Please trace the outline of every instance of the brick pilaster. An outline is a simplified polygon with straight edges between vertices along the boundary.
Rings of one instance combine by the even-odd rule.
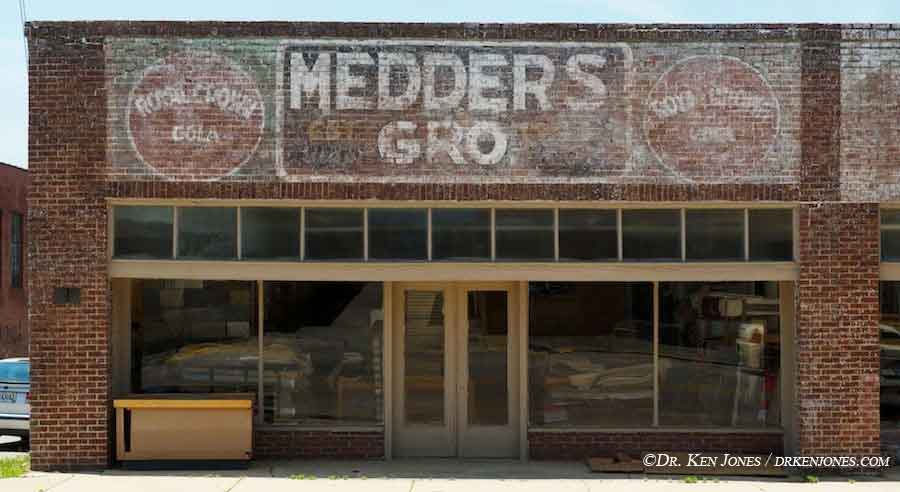
[[[800,270],[797,294],[797,320],[795,331],[797,362],[796,408],[798,452],[804,455],[879,455],[879,309],[879,225],[877,204],[816,203],[802,205],[800,209]]]
[[[52,40],[32,39],[29,44],[29,169],[32,179],[29,195],[28,245],[29,313],[31,324],[30,350],[32,365],[31,467],[38,471],[105,467],[108,463],[108,424],[109,420],[108,343],[109,312],[107,268],[107,217],[105,201],[97,185],[105,171],[106,108],[102,38],[62,35]],[[79,305],[55,305],[53,301],[55,287],[81,288]]]

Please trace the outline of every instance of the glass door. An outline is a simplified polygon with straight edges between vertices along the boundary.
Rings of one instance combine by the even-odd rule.
[[[455,291],[447,285],[399,284],[395,291],[394,371],[393,375],[394,399],[394,454],[400,457],[456,457],[457,449],[455,426],[456,392],[452,353],[454,346],[453,332]]]
[[[393,369],[393,454],[399,457],[517,457],[519,453],[520,416],[519,377],[519,343],[514,284],[405,284],[395,284],[394,296]]]
[[[518,367],[519,340],[514,305],[514,288],[503,285],[470,285],[461,287],[458,295],[460,311],[459,346],[459,455],[465,457],[496,457],[511,458],[519,455],[519,409],[520,405]]]

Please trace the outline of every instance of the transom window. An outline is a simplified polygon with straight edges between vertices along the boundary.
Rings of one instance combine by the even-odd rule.
[[[793,261],[793,209],[698,208],[502,208],[300,207],[259,207],[123,205],[114,207],[113,257],[119,259],[371,262],[705,262]]]

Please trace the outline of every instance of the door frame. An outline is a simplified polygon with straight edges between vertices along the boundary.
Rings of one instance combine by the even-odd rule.
[[[392,459],[399,448],[398,435],[403,429],[405,386],[403,382],[405,299],[405,290],[443,290],[445,297],[444,328],[445,336],[445,429],[449,432],[455,456],[462,457],[463,423],[459,420],[465,416],[467,402],[461,370],[469,353],[459,346],[467,340],[468,328],[465,297],[470,290],[502,290],[507,292],[508,354],[508,367],[510,426],[516,434],[519,460],[526,461],[528,456],[527,433],[528,412],[527,339],[528,302],[527,282],[493,281],[485,282],[385,282],[385,301],[387,313],[385,327],[384,362],[385,458]]]
[[[461,457],[467,457],[466,450],[468,446],[479,447],[477,433],[483,433],[482,437],[488,441],[506,439],[512,436],[514,440],[510,447],[510,452],[495,457],[510,458],[519,454],[521,407],[519,374],[521,370],[519,353],[522,349],[521,341],[517,290],[518,284],[507,282],[464,282],[455,284],[456,291],[457,329],[455,349],[456,353],[457,407],[455,416],[458,420],[456,425],[457,439],[457,454]],[[468,383],[469,344],[468,295],[469,291],[506,291],[507,301],[507,406],[508,421],[505,427],[510,430],[488,426],[481,426],[475,431],[469,431],[468,418],[468,398],[470,397]],[[512,432],[513,436],[504,435],[507,432]]]

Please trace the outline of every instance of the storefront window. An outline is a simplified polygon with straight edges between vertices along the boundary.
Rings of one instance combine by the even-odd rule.
[[[881,282],[881,290],[880,357],[880,401],[881,433],[882,443],[888,446],[900,447],[900,282]]]
[[[496,256],[498,260],[527,261],[553,261],[555,256],[554,247],[554,219],[552,210],[503,210],[497,209],[495,213],[496,227]]]
[[[623,210],[622,217],[623,259],[627,261],[681,261],[681,210],[673,209],[671,210]]]
[[[552,426],[647,427],[653,424],[653,285],[649,283],[575,282],[560,283],[534,282],[529,285],[529,385],[531,421],[533,425]]]
[[[305,213],[305,259],[310,260],[362,260],[364,256],[364,209],[324,208],[306,208]]]
[[[174,208],[161,206],[117,206],[113,209],[114,221],[114,254],[116,258],[133,259],[171,259],[173,254],[173,220]]]
[[[133,283],[131,305],[132,313],[131,390],[136,393],[257,393],[258,345],[256,282],[185,280],[138,280]]]
[[[474,261],[491,259],[491,222],[489,209],[432,209],[432,233],[433,249],[432,256],[434,260]]]
[[[722,283],[675,282],[659,284],[660,307],[659,322],[659,426],[716,427],[765,427],[780,425],[780,370],[780,337],[778,285],[774,282],[726,282]]]
[[[717,261],[744,261],[744,210],[703,209],[705,210],[686,210],[686,260]]]
[[[427,209],[369,209],[369,258],[373,260],[427,260],[428,236]]]
[[[382,333],[383,327],[382,282],[264,282],[264,368],[265,380],[264,393],[265,423],[280,425],[313,425],[378,424],[382,423]]]
[[[793,209],[750,209],[748,213],[749,219],[749,256],[751,261],[792,261],[794,256],[793,251]]]
[[[178,209],[178,257],[184,259],[233,259],[237,257],[237,209],[222,207],[186,207]]]
[[[559,260],[564,261],[612,261],[618,259],[618,251],[617,214],[616,210],[566,209],[559,209]]]
[[[280,259],[284,260],[299,259],[300,253],[300,210],[295,208],[257,207],[246,207],[241,209],[241,240],[242,249],[241,256],[245,259]]]

